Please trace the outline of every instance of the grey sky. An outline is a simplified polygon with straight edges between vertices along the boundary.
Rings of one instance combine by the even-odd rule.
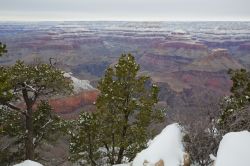
[[[135,20],[142,21],[147,20],[151,21],[170,20],[180,21],[199,20],[250,20],[250,0],[0,0],[0,20],[74,20]]]

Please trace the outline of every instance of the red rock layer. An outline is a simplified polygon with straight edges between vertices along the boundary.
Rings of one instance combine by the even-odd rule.
[[[53,99],[49,101],[52,106],[53,107],[55,112],[62,114],[66,114],[71,113],[78,110],[87,105],[94,105],[93,103],[95,102],[99,93],[97,90],[91,90],[93,91],[88,91],[82,92],[76,95],[66,97],[55,99]]]
[[[96,100],[98,95],[99,95],[99,91],[97,90],[92,90],[88,91],[84,91],[74,95],[68,96],[63,97],[54,99],[50,99],[49,102],[55,112],[59,115],[65,119],[73,119],[77,118],[80,112],[83,111],[90,112],[95,111],[95,106],[94,104]],[[24,103],[23,102],[18,104],[18,107],[25,109],[26,107]],[[36,110],[37,104],[36,103],[33,107],[35,111]]]

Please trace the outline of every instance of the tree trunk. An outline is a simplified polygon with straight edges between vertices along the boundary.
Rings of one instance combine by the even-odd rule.
[[[33,160],[34,160],[34,151],[33,134],[33,121],[32,116],[33,112],[32,110],[32,106],[30,107],[31,106],[27,107],[26,124],[26,134],[25,145],[26,155],[26,159]]]
[[[92,145],[93,147],[92,143],[90,131],[89,130],[88,135],[89,149],[89,158],[91,162],[91,166],[96,166],[97,165],[96,162],[95,163],[93,156],[94,158],[94,155],[92,149]]]
[[[29,160],[34,160],[34,151],[33,134],[33,112],[32,108],[35,101],[29,98],[28,91],[25,84],[22,84],[23,88],[22,92],[24,100],[26,104],[27,111],[25,116],[26,120],[25,126],[26,130],[25,145],[25,158]]]
[[[121,164],[122,160],[124,156],[123,155],[125,148],[123,144],[122,144],[119,150],[118,154],[118,158],[116,164]],[[127,129],[128,128],[126,123],[125,126],[123,128],[122,136],[121,137],[123,141],[126,139],[126,135]],[[128,122],[128,116],[125,116],[125,118]]]
[[[123,144],[124,142],[125,139],[126,141],[126,135],[128,127],[128,120],[129,114],[125,114],[124,119],[126,123],[127,124],[124,124],[122,133],[121,138]],[[122,144],[119,150],[118,154],[118,158],[116,164],[121,164],[122,160],[124,156],[123,155],[125,149],[124,145]]]
[[[118,154],[118,158],[116,164],[121,164],[122,160],[124,156],[123,155],[124,151],[124,147],[121,147]]]

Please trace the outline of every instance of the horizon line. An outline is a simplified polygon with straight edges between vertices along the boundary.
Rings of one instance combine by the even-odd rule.
[[[219,20],[211,19],[206,19],[208,20],[203,19],[185,20],[180,19],[174,20],[171,19],[167,20],[156,20],[148,19],[143,20],[137,19],[116,19],[5,19],[0,19],[0,22],[250,22],[250,19],[246,19],[234,20],[235,19],[230,20],[224,19],[226,20],[217,19]]]

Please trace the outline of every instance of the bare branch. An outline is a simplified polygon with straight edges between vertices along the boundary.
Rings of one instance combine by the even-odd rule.
[[[18,111],[18,112],[23,114],[26,115],[26,112],[24,111],[22,111],[22,109],[10,103],[6,103],[8,102],[4,103],[1,103],[4,105],[16,111]]]
[[[36,89],[29,85],[25,82],[24,81],[25,88],[29,88],[29,90],[35,93],[36,92],[38,91]]]
[[[44,137],[46,134],[46,132],[43,132],[40,137],[36,137],[36,139],[33,139],[33,143],[35,146],[35,148]],[[53,120],[51,119],[43,125],[40,129],[42,129],[46,128],[49,124],[53,122]]]

